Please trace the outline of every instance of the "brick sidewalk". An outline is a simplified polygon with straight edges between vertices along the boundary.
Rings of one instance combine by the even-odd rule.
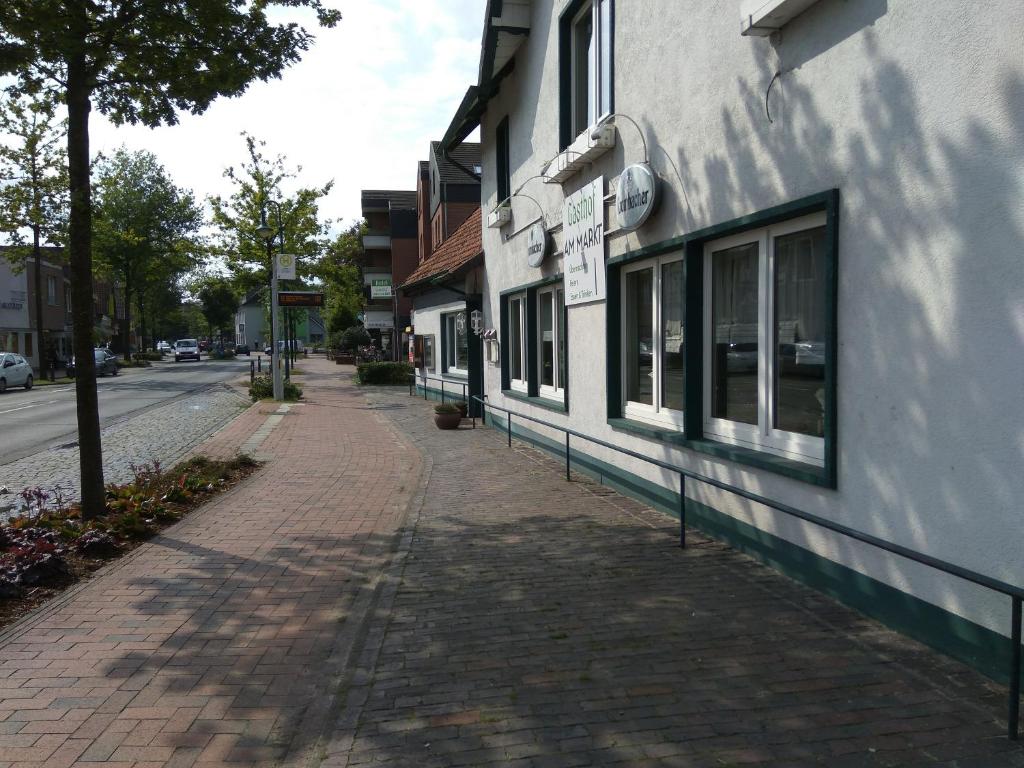
[[[430,422],[430,405],[398,392],[378,390],[370,396],[433,462],[409,550],[392,575],[347,686],[347,703],[324,742],[324,766],[575,766],[580,765],[699,766],[1023,766],[1024,751],[1005,737],[1005,689],[724,546],[694,535],[686,552],[677,549],[675,522],[589,481],[564,482],[563,465],[527,447],[506,448],[504,434],[487,429],[440,432]]]
[[[0,766],[107,766],[271,765],[287,752],[301,756],[312,747],[347,649],[351,645],[382,565],[390,559],[395,537],[422,474],[419,453],[372,411],[332,363],[303,360],[307,401],[278,416],[272,403],[254,406],[200,449],[212,455],[231,456],[263,425],[276,423],[258,449],[274,458],[259,473],[90,580],[13,627],[0,638]]]
[[[0,637],[0,766],[323,766],[716,766],[1024,766],[1024,751],[1004,737],[1005,689],[722,546],[694,536],[686,553],[676,548],[674,521],[588,481],[564,482],[560,464],[527,447],[505,448],[504,436],[487,429],[441,432],[432,427],[430,405],[395,390],[356,391],[331,363],[303,360],[307,402],[281,411],[275,404],[257,404],[206,443],[202,452],[227,457],[246,444],[270,462],[257,475]]]

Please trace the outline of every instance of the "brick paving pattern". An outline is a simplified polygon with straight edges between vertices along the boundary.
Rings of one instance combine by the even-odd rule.
[[[719,544],[694,535],[687,552],[676,548],[674,521],[582,478],[566,484],[558,462],[487,429],[435,430],[429,404],[395,390],[357,391],[325,360],[303,363],[308,402],[285,409],[271,403],[256,404],[206,442],[201,451],[226,458],[247,444],[270,461],[257,475],[0,637],[0,766],[117,766],[127,768],[198,766],[636,766],[1024,766],[1024,750],[1004,738],[1005,689]]]
[[[104,477],[107,482],[122,483],[132,479],[131,464],[151,463],[157,459],[167,468],[191,450],[208,434],[236,415],[247,406],[247,401],[237,392],[225,386],[217,386],[154,408],[148,409],[104,428],[101,433],[104,452]],[[0,466],[0,484],[8,487],[10,495],[0,496],[0,513],[17,514],[20,503],[19,492],[26,487],[41,486],[49,491],[58,485],[67,502],[78,501],[79,471],[79,451],[75,442],[67,447],[51,448]]]
[[[1005,736],[1005,689],[718,543],[693,535],[687,551],[678,550],[675,522],[587,480],[565,483],[562,464],[520,444],[512,451],[495,430],[442,432],[431,425],[427,403],[380,390],[373,399],[394,408],[384,412],[433,459],[425,499],[393,600],[375,622],[376,647],[365,647],[350,678],[349,711],[327,744],[324,766],[715,766],[1022,766],[1024,752]]]
[[[318,716],[315,703],[330,700],[330,663],[345,632],[349,612],[386,559],[420,473],[420,455],[387,426],[351,386],[339,384],[336,370],[304,379],[309,402],[292,407],[260,448],[275,459],[251,479],[165,532],[89,582],[26,619],[0,638],[0,768],[112,765],[127,768],[200,765],[272,765],[290,749],[300,755],[312,746],[301,741],[309,722]],[[259,403],[211,440],[208,453],[231,455],[276,407]]]

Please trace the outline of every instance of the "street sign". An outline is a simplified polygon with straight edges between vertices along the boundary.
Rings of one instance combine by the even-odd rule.
[[[563,263],[565,302],[567,306],[594,301],[603,301],[606,297],[604,229],[603,177],[599,177],[576,192],[565,197],[563,205]]]
[[[384,298],[392,298],[392,281],[390,277],[384,278],[371,278],[371,299]]]
[[[278,296],[278,305],[284,307],[320,307],[324,306],[324,294],[322,293],[303,291],[279,291]]]
[[[281,253],[277,255],[277,277],[282,280],[289,279],[296,279],[296,255]]]

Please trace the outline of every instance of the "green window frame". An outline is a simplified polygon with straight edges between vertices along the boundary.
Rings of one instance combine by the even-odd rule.
[[[832,189],[639,249],[608,260],[607,420],[612,427],[767,470],[824,487],[836,487],[837,405],[837,299],[839,191]],[[638,418],[626,408],[625,353],[627,315],[626,278],[649,263],[656,264],[681,251],[683,255],[684,328],[683,332],[684,404],[682,428]],[[713,262],[724,250],[754,239],[759,240],[757,325],[746,334],[759,340],[754,353],[737,344],[737,359],[760,353],[757,377],[757,419],[752,427],[741,423],[734,434],[722,429],[722,421],[712,418],[711,372],[718,330],[711,324]],[[812,341],[803,340],[791,317],[781,315],[776,305],[787,286],[776,279],[773,238],[814,233],[815,253],[813,284],[822,294],[815,300]],[[781,348],[800,344],[804,363],[814,363],[814,395],[821,403],[820,423],[797,408],[796,429],[780,430],[775,412],[782,365],[788,373],[801,367],[797,358],[780,363]],[[745,329],[739,315],[727,329],[742,336]],[[799,266],[790,256],[787,268],[807,270],[807,258]],[[797,391],[804,412],[808,397]],[[768,354],[775,362],[763,363]]]
[[[559,17],[559,83],[560,119],[559,130],[560,148],[565,149],[586,129],[614,111],[614,0],[571,0]]]
[[[537,282],[503,291],[500,296],[500,347],[501,387],[504,395],[556,411],[569,411],[568,334],[568,313],[564,300],[562,275],[558,275]],[[551,335],[548,362],[545,356],[545,336]],[[544,310],[546,301],[551,311],[550,318]],[[550,319],[550,328],[545,323]]]

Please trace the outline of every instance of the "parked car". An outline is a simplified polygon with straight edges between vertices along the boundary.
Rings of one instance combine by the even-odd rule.
[[[173,351],[171,344],[166,341],[159,341],[156,346],[157,351],[164,353],[169,353]]]
[[[104,376],[108,374],[115,376],[119,374],[119,369],[117,365],[117,357],[112,353],[105,349],[95,349],[93,352],[97,376]],[[67,376],[74,377],[77,371],[76,360],[73,356],[69,361],[67,367]]]
[[[249,356],[251,353],[250,347],[246,344],[237,345],[234,350],[236,355],[243,355]]]
[[[201,351],[209,351],[211,347],[210,341],[204,339],[198,342],[198,349]]]
[[[179,362],[183,359],[193,359],[197,361],[201,360],[200,353],[200,346],[196,339],[181,339],[176,342],[174,351],[175,357],[175,361]]]
[[[22,386],[26,389],[32,389],[33,379],[31,366],[21,355],[10,353],[2,353],[2,363],[0,363],[0,392],[4,392],[10,386]]]

